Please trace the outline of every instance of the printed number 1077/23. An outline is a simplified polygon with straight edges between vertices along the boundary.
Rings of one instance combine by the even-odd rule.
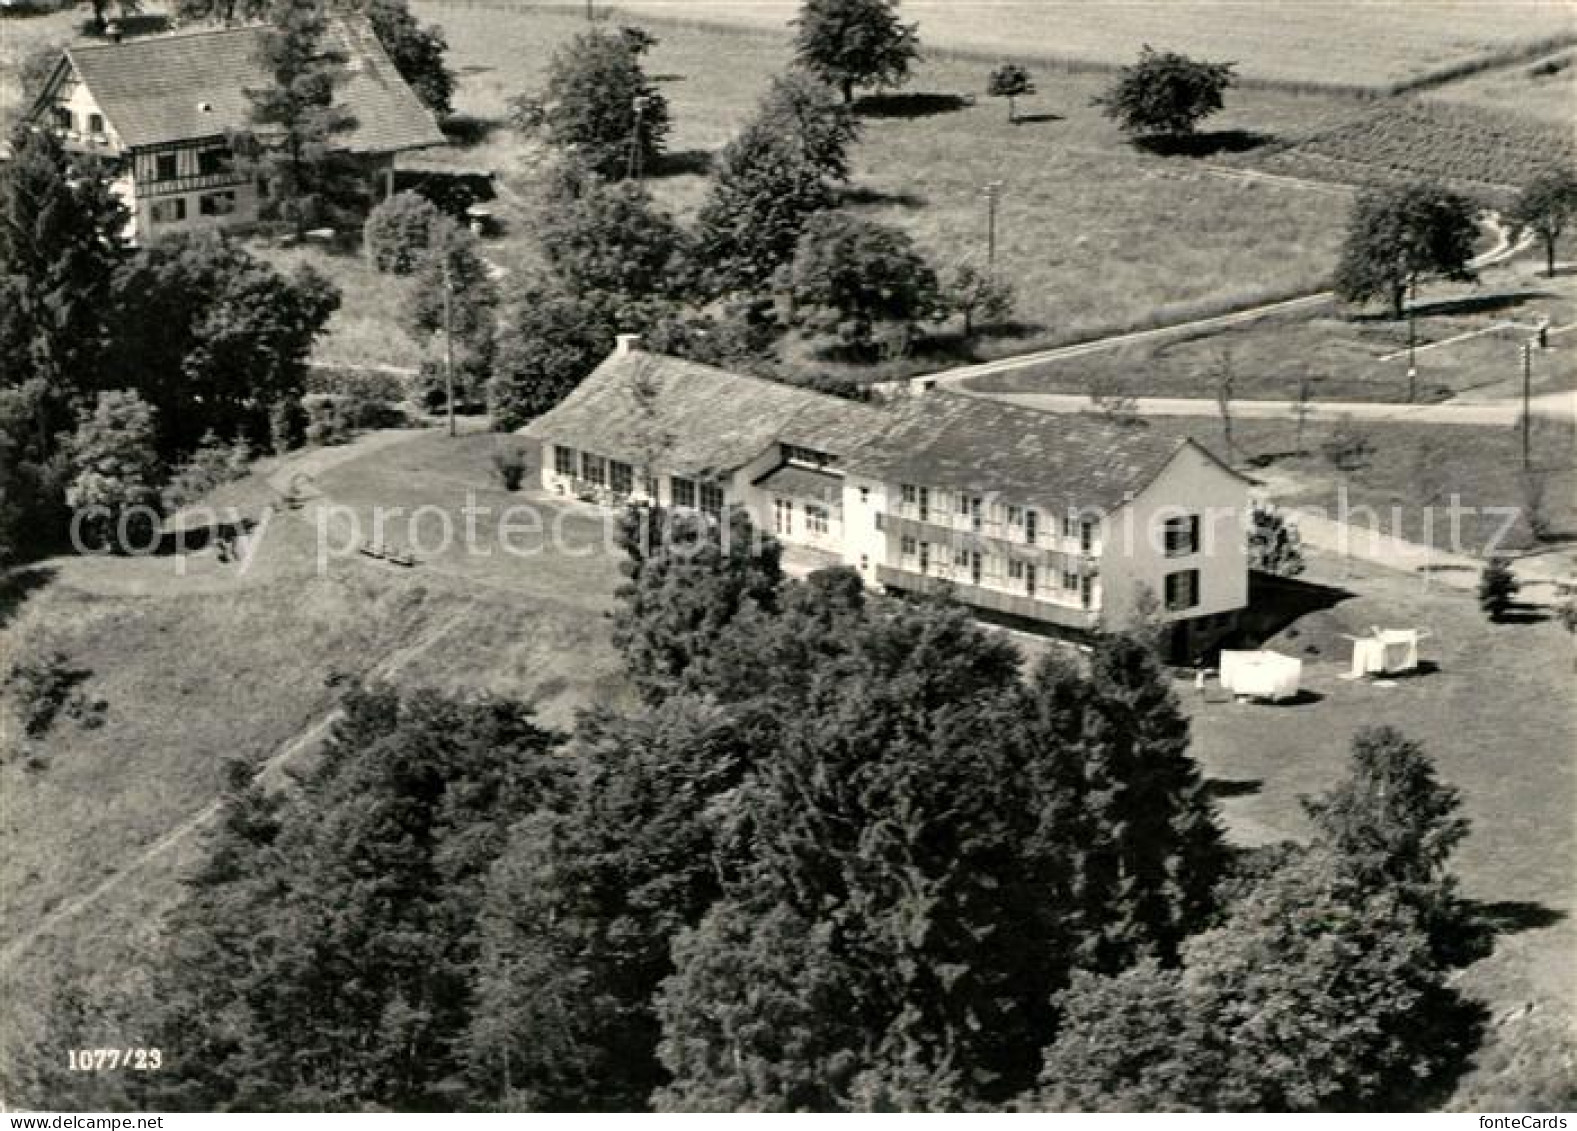
[[[68,1067],[70,1071],[95,1072],[124,1070],[143,1071],[158,1071],[162,1066],[162,1052],[158,1049],[132,1048],[102,1048],[98,1049],[68,1049]]]

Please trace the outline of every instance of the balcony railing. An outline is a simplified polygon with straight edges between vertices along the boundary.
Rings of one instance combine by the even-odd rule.
[[[1098,627],[1099,611],[1061,605],[1020,594],[1006,593],[981,586],[885,565],[877,565],[878,580],[884,585],[894,589],[926,595],[950,594],[962,604],[997,613],[1073,629],[1088,631]]]

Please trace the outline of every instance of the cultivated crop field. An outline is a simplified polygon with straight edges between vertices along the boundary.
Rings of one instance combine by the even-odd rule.
[[[1439,180],[1508,187],[1520,186],[1542,172],[1569,166],[1577,159],[1577,141],[1571,129],[1502,110],[1444,101],[1409,98],[1389,102],[1313,132],[1286,151],[1252,162],[1274,171],[1356,182],[1424,177]]]
[[[1426,0],[1383,6],[1359,0],[1276,0],[1273,19],[1267,19],[1266,5],[1248,0],[1131,0],[1121,3],[1091,3],[1086,0],[904,0],[908,18],[919,22],[922,39],[933,47],[1023,58],[1062,58],[1108,64],[1128,62],[1145,43],[1240,62],[1242,74],[1253,78],[1328,85],[1382,86],[1406,80],[1524,42],[1577,32],[1577,11],[1560,0]],[[797,0],[621,0],[612,7],[620,13],[714,21],[761,28],[780,28],[797,13]]]

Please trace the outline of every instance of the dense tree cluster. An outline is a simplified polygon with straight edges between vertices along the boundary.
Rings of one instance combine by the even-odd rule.
[[[83,418],[94,414],[101,394],[125,389],[150,410],[152,446],[160,468],[152,485],[210,434],[260,449],[272,442],[271,415],[301,395],[310,345],[338,304],[338,293],[319,273],[304,267],[286,276],[221,235],[171,238],[134,251],[122,242],[127,216],[92,163],[75,167],[50,133],[23,131],[14,136],[14,157],[0,173],[0,371],[0,481],[8,489],[0,508],[0,548],[15,556],[36,553],[61,543],[67,486],[86,466],[74,466],[69,438]],[[102,479],[82,480],[75,496],[84,500],[143,492],[150,480],[139,465],[136,478],[113,488]]]
[[[1462,928],[1446,862],[1467,828],[1422,751],[1391,730],[1360,734],[1348,777],[1308,804],[1315,838],[1232,858],[1189,745],[1188,723],[1150,646],[1129,636],[1102,636],[1084,661],[1052,653],[1029,669],[1014,645],[953,606],[873,596],[848,568],[786,580],[776,545],[735,514],[713,519],[633,508],[621,529],[628,564],[613,629],[641,705],[584,714],[567,736],[547,732],[517,703],[355,689],[326,749],[295,782],[264,788],[239,764],[203,862],[166,925],[172,948],[134,1009],[142,1042],[182,1050],[122,1101],[185,1109],[912,1110],[1093,1108],[1326,1110],[1425,1103],[1455,1072],[1474,1035],[1472,1014],[1448,986],[1444,941]],[[55,1037],[68,1043],[88,1031],[90,1012],[68,996],[55,1009]]]

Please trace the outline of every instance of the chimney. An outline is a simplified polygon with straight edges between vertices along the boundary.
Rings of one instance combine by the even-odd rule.
[[[123,37],[123,31],[122,26],[118,20],[112,20],[105,26],[105,37],[112,43],[120,43]]]
[[[626,356],[640,347],[641,335],[637,334],[628,333],[616,335],[615,356]]]

